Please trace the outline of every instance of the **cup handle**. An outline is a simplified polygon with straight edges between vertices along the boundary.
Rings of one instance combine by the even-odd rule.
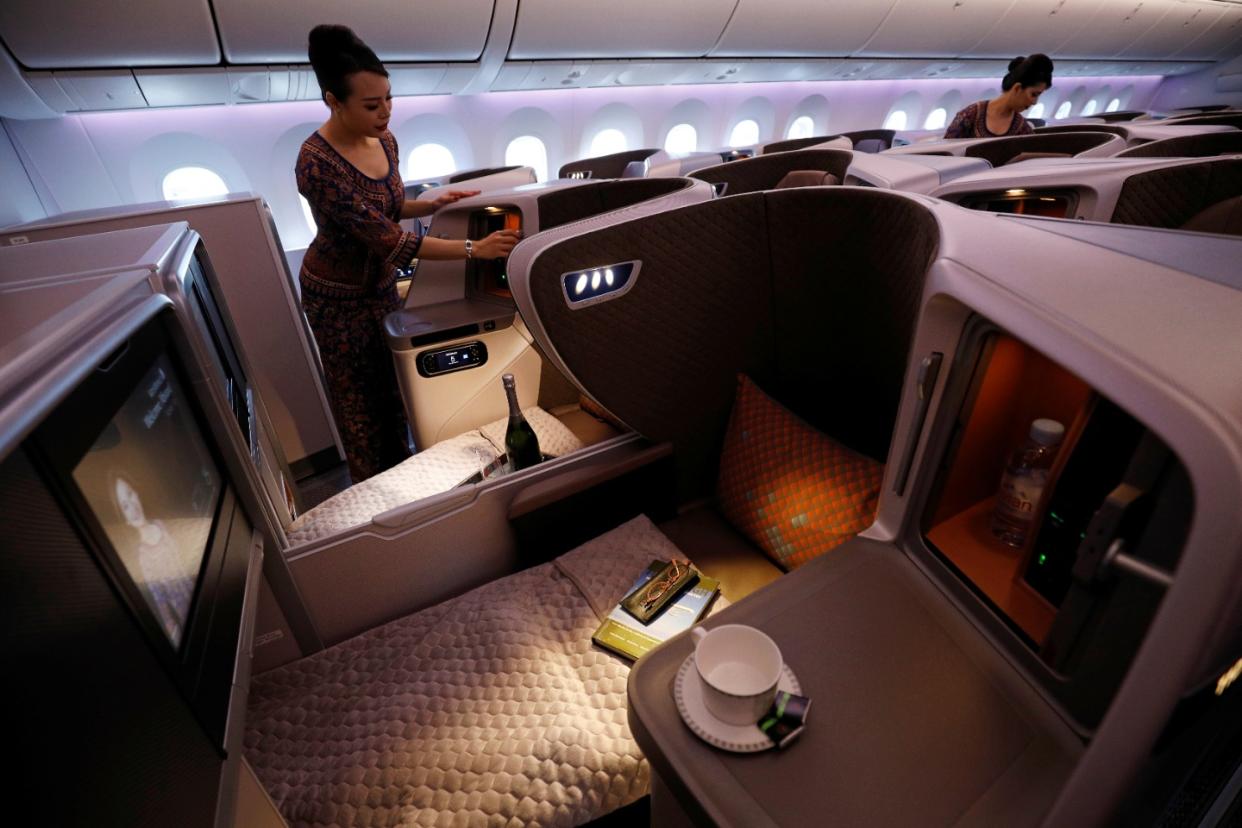
[[[707,635],[707,631],[701,626],[695,626],[691,631],[691,635],[696,646]]]

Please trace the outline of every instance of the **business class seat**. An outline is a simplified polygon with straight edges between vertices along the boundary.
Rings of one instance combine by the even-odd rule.
[[[825,184],[821,177],[828,174],[838,182],[842,181],[854,155],[849,151],[837,149],[805,149],[755,156],[697,170],[689,176],[724,188],[723,195],[730,196],[775,189],[787,175],[793,172],[820,173],[821,179],[817,184]]]
[[[578,160],[562,165],[558,172],[558,178],[582,177],[595,179],[624,177],[627,167],[633,162],[643,163],[660,151],[655,148],[644,148]]]
[[[1236,202],[1242,194],[1242,157],[1220,157],[1197,163],[1166,167],[1132,175],[1127,179],[1120,192],[1110,222],[1161,228],[1175,228],[1236,234]]]
[[[1114,157],[1123,158],[1203,157],[1242,153],[1242,130],[1228,132],[1214,132],[1174,137],[1152,141],[1134,146],[1119,153]]]
[[[1242,196],[1235,196],[1208,207],[1193,216],[1181,225],[1180,229],[1198,232],[1242,236]]]
[[[831,173],[812,170],[795,170],[788,173],[778,181],[773,189],[781,189],[812,186],[832,186],[840,184],[840,179]]]

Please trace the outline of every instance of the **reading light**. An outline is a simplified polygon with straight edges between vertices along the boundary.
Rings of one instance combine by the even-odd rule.
[[[576,309],[621,296],[632,287],[641,263],[637,261],[629,261],[568,272],[561,275],[562,287],[565,298],[570,307]]]
[[[1027,191],[1021,188],[1014,189],[1008,189],[1003,192],[1007,196],[1021,196],[1025,195]]]
[[[1239,659],[1234,665],[1219,678],[1215,690],[1215,695],[1220,696],[1233,684],[1242,673],[1242,659]]]

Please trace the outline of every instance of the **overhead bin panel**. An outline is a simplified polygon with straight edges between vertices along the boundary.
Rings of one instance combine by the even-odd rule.
[[[973,56],[1009,59],[1034,52],[1043,52],[1053,57],[1054,61],[1061,55],[1060,46],[1087,26],[1103,4],[1103,0],[1020,0],[1011,5],[1008,10],[993,27],[971,50]]]
[[[349,25],[384,61],[455,61],[478,60],[490,29],[494,0],[417,0],[368,0],[364,3],[343,3],[337,0],[213,0],[225,57],[232,63],[307,62],[307,33],[319,21]]]
[[[0,37],[20,63],[28,68],[43,69],[198,65],[219,63],[220,56],[208,0],[130,0],[124,4],[102,3],[97,0],[40,0],[34,3],[3,0],[0,4]]]
[[[909,56],[928,57],[969,55],[972,49],[996,24],[1012,4],[1014,0],[899,0],[893,10],[870,40],[857,54],[861,56]]]
[[[838,57],[852,54],[863,47],[886,19],[896,0],[763,0],[739,0],[737,7],[717,47],[711,51],[711,57]]]
[[[1119,55],[1146,34],[1167,12],[1173,0],[1105,0],[1094,17],[1079,31],[1057,49],[1056,55],[1068,58],[1099,58]]]
[[[1156,24],[1121,53],[1120,57],[1138,59],[1158,59],[1167,57],[1183,49],[1182,57],[1195,58],[1210,58],[1211,53],[1205,54],[1195,49],[1193,44],[1204,36],[1224,14],[1223,4],[1204,2],[1175,2]]]
[[[511,60],[544,59],[697,57],[705,55],[717,41],[734,7],[734,0],[629,0],[625,3],[606,0],[580,0],[570,3],[559,0],[521,0],[509,53]]]
[[[1224,6],[1222,15],[1204,35],[1190,42],[1183,44],[1184,48],[1174,53],[1172,57],[1183,58],[1227,59],[1242,53],[1242,5]]]

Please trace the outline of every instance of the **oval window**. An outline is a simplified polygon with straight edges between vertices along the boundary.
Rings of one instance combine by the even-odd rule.
[[[609,128],[599,131],[592,139],[588,153],[588,157],[594,157],[613,154],[626,151],[628,147],[628,143],[624,134],[619,129]]]
[[[1032,106],[1026,113],[1026,117],[1033,118],[1042,118],[1045,108],[1044,103],[1040,102]]]
[[[162,188],[165,200],[173,200],[223,195],[228,193],[228,188],[223,179],[215,172],[204,167],[190,166],[176,169],[168,173],[163,180]]]
[[[799,139],[811,137],[814,133],[814,123],[811,117],[807,116],[800,116],[791,123],[786,135],[786,139]]]
[[[1072,109],[1072,105],[1070,101],[1065,101],[1060,104],[1055,113],[1054,117],[1057,119],[1062,119],[1068,117]]]
[[[535,136],[526,135],[513,139],[507,146],[505,153],[505,166],[528,166],[534,169],[537,181],[546,181],[548,174],[548,159],[547,150],[544,142]]]
[[[929,114],[924,124],[924,129],[937,130],[944,128],[947,121],[947,110],[942,107],[937,107]]]
[[[902,110],[895,110],[889,114],[884,123],[884,128],[894,130],[904,130],[907,126],[908,117],[906,112]]]
[[[456,163],[452,152],[445,146],[433,143],[417,145],[410,153],[407,160],[406,178],[413,179],[421,179],[447,175],[456,170]]]
[[[737,147],[752,145],[759,143],[759,125],[754,119],[746,119],[736,124],[731,131],[730,142],[730,146]]]
[[[1082,111],[1082,116],[1091,116],[1097,111],[1098,105],[1096,101],[1093,98],[1086,103]]]
[[[689,153],[697,150],[697,131],[695,127],[685,122],[674,126],[669,130],[664,143],[664,150],[670,153]]]

